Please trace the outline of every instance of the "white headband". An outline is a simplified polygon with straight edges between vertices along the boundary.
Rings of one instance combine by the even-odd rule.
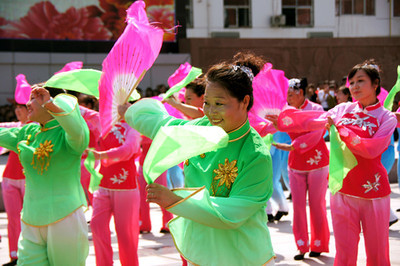
[[[379,72],[380,70],[379,71],[379,66],[375,64],[364,64],[363,67],[371,67],[375,69]]]
[[[236,72],[239,69],[245,73],[248,77],[251,80],[249,81],[253,81],[254,75],[252,71],[249,67],[243,66],[233,65],[233,68]]]
[[[300,88],[300,80],[296,78],[292,78],[294,79],[290,79],[289,82],[289,88],[293,88],[295,87]]]

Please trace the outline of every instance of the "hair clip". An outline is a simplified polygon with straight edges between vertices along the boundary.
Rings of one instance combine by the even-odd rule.
[[[371,67],[375,69],[379,72],[379,66],[375,64],[364,64],[363,67]]]
[[[300,80],[296,78],[293,78],[289,80],[289,88],[298,89],[300,88]]]
[[[233,65],[234,70],[237,71],[239,69],[245,73],[248,77],[251,80],[249,81],[253,81],[254,75],[252,71],[249,67],[243,66]]]

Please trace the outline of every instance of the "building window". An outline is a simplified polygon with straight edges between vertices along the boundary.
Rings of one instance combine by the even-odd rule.
[[[400,0],[394,0],[393,3],[393,16],[397,17],[400,16]]]
[[[193,0],[185,0],[185,9],[186,27],[189,28],[193,28],[194,24],[193,26]]]
[[[375,0],[336,0],[336,14],[337,16],[342,15],[351,15],[355,14],[364,15],[375,15]]]
[[[228,28],[251,27],[250,0],[224,0],[224,28]]]
[[[285,26],[294,27],[308,27],[313,26],[313,0],[282,0],[282,14],[285,15],[286,22]]]

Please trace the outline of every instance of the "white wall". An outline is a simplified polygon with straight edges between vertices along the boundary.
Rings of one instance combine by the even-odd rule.
[[[55,72],[59,70],[67,63],[73,61],[83,61],[83,68],[89,68],[101,70],[101,64],[107,54],[61,53],[38,53],[16,52],[0,52],[0,78],[1,82],[0,89],[0,105],[8,104],[7,98],[14,98],[14,93],[16,84],[15,77],[21,73],[25,75],[29,83],[33,84],[47,80]],[[150,87],[154,88],[160,84],[167,84],[168,77],[182,64],[191,60],[189,54],[160,54],[153,66],[146,74],[139,86],[143,89]]]
[[[388,37],[390,33],[389,30],[389,2],[386,0],[376,0],[376,16],[350,15],[335,16],[335,1],[331,0],[314,0],[314,27],[308,27],[291,28],[281,27],[270,27],[270,16],[281,15],[281,0],[251,0],[252,24],[252,28],[225,29],[223,23],[223,0],[193,0],[194,27],[187,30],[187,38],[206,38],[211,37],[211,32],[239,32],[241,38],[307,38],[309,32],[332,32],[334,37]],[[400,36],[400,17],[391,18],[392,23],[391,36]]]

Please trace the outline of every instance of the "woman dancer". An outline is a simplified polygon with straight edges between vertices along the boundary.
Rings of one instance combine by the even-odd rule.
[[[139,230],[139,213],[140,199],[137,178],[136,166],[134,161],[140,152],[140,137],[139,133],[130,127],[126,123],[122,122],[115,125],[107,136],[99,139],[99,151],[93,151],[96,160],[101,160],[101,165],[100,172],[103,176],[98,190],[94,191],[93,202],[93,209],[92,218],[90,223],[92,231],[94,245],[96,258],[96,265],[113,265],[113,252],[111,244],[110,219],[113,214],[115,225],[118,240],[119,254],[121,265],[139,265],[138,256],[137,252],[138,248]]]
[[[293,258],[296,260],[302,260],[306,252],[310,252],[310,257],[319,257],[321,252],[329,252],[329,241],[330,235],[326,213],[326,201],[325,199],[328,181],[328,173],[329,153],[323,137],[326,131],[324,128],[319,130],[304,132],[290,132],[289,135],[292,140],[292,144],[277,143],[275,146],[279,149],[289,151],[288,169],[293,206],[293,231],[297,247],[300,253]],[[305,98],[305,89],[307,86],[307,79],[291,79],[289,82],[289,87],[287,100],[289,105],[301,110],[324,110],[321,106],[310,101]],[[309,242],[308,231],[306,207],[307,201],[307,193],[310,211],[311,235],[311,242]]]
[[[162,125],[189,125],[218,126],[225,130],[230,140],[226,147],[187,159],[185,165],[185,189],[171,191],[165,187],[153,183],[147,187],[149,202],[155,202],[180,217],[169,222],[171,232],[179,252],[192,264],[207,265],[274,265],[274,255],[266,222],[265,204],[272,193],[272,169],[270,155],[260,136],[249,124],[246,114],[252,105],[252,76],[258,73],[264,64],[263,60],[251,54],[238,54],[233,62],[225,62],[213,66],[206,75],[207,82],[204,107],[205,117],[190,121],[176,119],[168,115],[158,102],[147,100],[139,101],[126,111],[128,105],[119,106],[120,115],[125,116],[127,123],[152,138]]]
[[[87,227],[82,207],[87,203],[80,182],[80,158],[88,143],[88,129],[85,122],[79,112],[76,98],[66,94],[57,95],[54,99],[50,97],[49,91],[39,86],[33,86],[29,102],[27,103],[28,119],[37,123],[31,123],[19,128],[0,128],[0,145],[18,153],[26,175],[26,188],[21,220],[21,234],[18,245],[18,264],[23,265],[85,265],[88,250]],[[53,96],[61,91],[57,89]]]
[[[23,199],[25,192],[25,176],[23,173],[23,169],[16,152],[10,151],[8,159],[3,174],[2,184],[1,182],[3,200],[8,219],[7,227],[9,250],[10,262],[3,265],[9,266],[17,264],[18,239],[21,231],[21,225],[20,214],[23,204]],[[19,128],[28,123],[28,113],[26,105],[17,102],[15,106],[15,113],[19,122],[0,123],[0,127],[15,127]]]
[[[380,92],[380,77],[377,65],[373,59],[354,66],[349,73],[350,89],[352,96],[356,101],[340,104],[321,117],[311,123],[299,123],[304,126],[303,130],[312,125],[313,128],[323,128],[326,122],[328,127],[334,124],[337,128],[341,138],[356,158],[358,163],[354,168],[349,171],[343,181],[343,185],[339,192],[331,196],[331,209],[336,248],[335,265],[357,265],[358,244],[362,228],[365,241],[365,247],[367,258],[367,265],[390,265],[389,252],[389,228],[390,200],[390,188],[387,172],[381,162],[381,156],[390,143],[390,139],[397,123],[396,117],[389,111],[383,108],[377,97]],[[290,114],[282,113],[279,119],[278,126],[281,130],[288,130],[290,123],[282,124],[283,120],[297,119],[301,120],[300,114]]]

